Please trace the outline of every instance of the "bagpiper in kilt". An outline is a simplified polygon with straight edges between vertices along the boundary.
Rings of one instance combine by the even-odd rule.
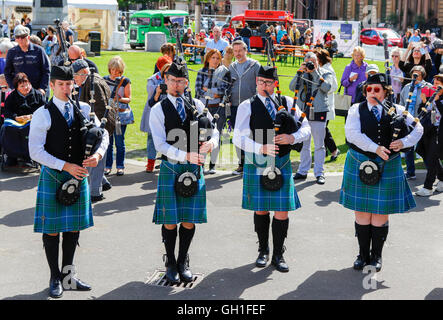
[[[199,142],[198,132],[193,131],[191,123],[194,117],[192,108],[185,105],[187,98],[183,96],[188,83],[184,66],[173,63],[166,73],[167,97],[155,105],[151,110],[149,122],[155,147],[162,155],[162,161],[158,181],[156,201],[153,217],[153,222],[162,225],[162,236],[166,251],[166,278],[170,283],[189,282],[193,281],[193,275],[189,267],[189,260],[188,251],[195,232],[195,223],[207,223],[206,210],[206,190],[202,167],[204,163],[204,154],[213,150],[218,144],[218,131],[214,128],[210,141]],[[188,173],[197,179],[194,194],[186,197],[177,192],[177,184],[181,176]],[[193,98],[193,103],[199,114],[202,114],[204,107],[203,102]],[[181,226],[179,230],[179,248],[177,260],[175,254],[175,250],[177,234],[177,226],[180,222]],[[212,122],[212,117],[209,112],[207,116]]]
[[[367,265],[373,266],[378,273],[382,267],[382,249],[388,233],[389,225],[388,219],[389,214],[403,213],[415,207],[416,205],[402,168],[399,154],[400,150],[414,146],[419,140],[423,132],[423,128],[419,122],[408,135],[400,139],[394,139],[390,116],[382,106],[378,104],[375,98],[383,102],[391,89],[388,85],[384,74],[379,73],[369,76],[363,90],[367,100],[360,104],[354,104],[349,110],[345,128],[345,134],[350,148],[346,159],[340,196],[340,204],[347,208],[355,211],[355,230],[359,245],[359,254],[354,264],[354,269],[361,270]],[[366,163],[379,167],[375,172],[381,172],[381,176],[378,182],[368,184],[361,181],[370,170],[366,171]],[[394,104],[397,114],[403,114],[404,107]],[[414,122],[412,115],[408,114],[406,120],[408,126]]]
[[[299,208],[300,204],[294,184],[290,159],[290,145],[303,141],[310,135],[310,128],[307,121],[303,121],[299,130],[291,134],[282,133],[275,136],[274,131],[274,121],[278,110],[271,101],[276,99],[274,92],[277,78],[276,69],[271,67],[260,67],[256,81],[258,94],[240,104],[238,110],[233,139],[234,144],[245,152],[245,161],[243,181],[243,195],[242,208],[254,211],[254,223],[259,242],[259,255],[256,261],[256,267],[265,267],[269,259],[269,244],[270,210],[275,212],[272,224],[273,246],[273,254],[271,262],[279,272],[288,272],[289,269],[283,257],[284,249],[284,241],[287,235],[289,223],[288,211],[293,211]],[[274,191],[264,188],[261,181],[264,171],[269,167],[274,167],[280,170],[283,181],[282,185],[278,190]],[[281,97],[283,106],[289,111],[293,106],[294,102],[290,97]],[[297,107],[295,116],[298,120],[302,114]]]
[[[51,274],[49,289],[49,295],[53,298],[60,298],[65,290],[69,289],[82,291],[91,290],[90,286],[76,277],[74,273],[73,262],[80,231],[93,226],[93,217],[88,182],[86,178],[88,172],[85,167],[95,167],[106,151],[108,140],[107,131],[103,135],[102,142],[96,153],[86,159],[80,130],[81,124],[79,117],[75,112],[67,97],[73,88],[73,71],[71,67],[53,66],[50,75],[50,85],[53,92],[53,98],[44,106],[38,109],[33,115],[30,127],[29,140],[30,157],[42,165],[37,191],[37,198],[34,221],[34,232],[43,233],[43,242],[47,259]],[[57,200],[57,192],[64,183],[75,178],[79,183],[79,198],[73,205],[64,205]],[[59,233],[63,233],[62,252],[63,250],[62,269],[59,269]],[[81,112],[87,119],[90,109],[90,105],[81,103]],[[96,121],[97,127],[100,122]]]

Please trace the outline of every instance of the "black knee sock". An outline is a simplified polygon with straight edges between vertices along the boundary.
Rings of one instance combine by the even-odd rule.
[[[63,269],[67,266],[72,266],[73,264],[74,256],[80,233],[81,232],[64,232],[63,235],[62,250],[63,248],[62,263],[62,273],[67,275],[70,271],[74,271],[72,270],[65,270]]]
[[[195,233],[195,224],[192,229],[188,229],[181,225],[179,231],[179,251],[177,261],[177,263],[184,263],[192,240]]]
[[[384,243],[386,240],[388,234],[389,226],[385,225],[380,227],[372,226],[371,225],[372,233],[372,253],[374,256],[381,257],[382,255],[382,251]]]
[[[287,232],[289,223],[289,218],[285,220],[279,220],[274,217],[272,223],[273,245],[273,255],[277,255],[278,256],[283,254],[283,249],[284,241],[287,236]]]
[[[270,215],[269,213],[265,215],[259,215],[255,213],[254,214],[254,220],[255,232],[257,233],[259,242],[259,252],[265,253],[269,253],[269,243],[268,245],[269,237]]]
[[[356,222],[355,223],[355,232],[358,239],[359,247],[359,253],[362,259],[369,263],[370,254],[371,236],[371,225],[361,225]]]
[[[48,263],[51,273],[51,278],[56,278],[61,279],[61,273],[59,267],[59,235],[55,236],[51,236],[47,234],[43,234],[42,238],[47,259]]]
[[[175,253],[175,249],[177,234],[177,227],[172,230],[170,230],[166,229],[164,225],[162,225],[162,236],[166,251],[167,259],[168,259],[167,263],[171,265],[172,265],[176,264]]]

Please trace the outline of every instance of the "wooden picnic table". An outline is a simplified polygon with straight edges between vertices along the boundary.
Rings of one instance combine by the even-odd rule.
[[[184,55],[188,62],[192,62],[191,61],[195,63],[198,50],[199,49],[204,49],[205,47],[206,46],[190,44],[184,44],[183,42],[182,46],[185,48],[190,48],[187,50],[185,49]],[[193,59],[193,60],[190,59],[192,55]],[[194,48],[194,50],[192,50],[190,49]]]

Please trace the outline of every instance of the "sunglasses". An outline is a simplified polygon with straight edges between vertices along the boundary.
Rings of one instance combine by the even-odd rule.
[[[366,92],[370,93],[370,91],[371,93],[373,89],[375,94],[376,93],[380,92],[381,89],[378,87],[369,87],[369,85],[366,89]]]
[[[393,57],[399,57],[399,55],[392,55],[391,57],[395,58]]]
[[[21,36],[17,36],[14,38],[19,39],[23,39],[28,37],[28,35],[19,35]]]

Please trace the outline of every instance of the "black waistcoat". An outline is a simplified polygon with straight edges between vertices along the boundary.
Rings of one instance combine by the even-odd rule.
[[[270,143],[272,143],[272,139],[275,135],[274,126],[274,122],[271,117],[266,107],[257,95],[250,98],[251,109],[251,113],[249,125],[252,133],[252,139],[256,142],[264,145]],[[284,156],[290,152],[290,145],[279,145],[279,151],[278,155],[281,157]],[[282,103],[284,107],[288,110],[286,98],[282,97]],[[277,110],[274,111],[277,113]]]
[[[392,141],[392,128],[390,124],[391,118],[383,108],[381,118],[379,123],[375,116],[368,108],[367,100],[359,105],[359,111],[361,128],[361,132],[370,138],[373,142],[377,144],[385,147],[389,150],[389,146]],[[368,152],[362,150],[355,145],[348,142],[349,147],[373,159],[374,159],[378,156],[374,153]]]
[[[46,142],[44,148],[48,153],[57,158],[70,163],[74,163],[81,166],[84,158],[84,152],[82,140],[82,135],[80,131],[80,121],[76,115],[74,115],[74,119],[69,129],[66,120],[52,100],[44,107],[47,108],[51,117],[51,126],[47,133]]]
[[[193,119],[192,111],[185,107],[186,117],[185,121],[183,123],[179,114],[175,107],[169,99],[166,98],[161,102],[161,106],[164,114],[164,124],[166,136],[166,142],[169,144],[174,146],[180,150],[186,152],[198,152],[198,131],[197,126],[192,132],[195,137],[193,137],[195,141],[191,144],[191,119]],[[162,155],[162,160],[167,160],[166,155]]]

